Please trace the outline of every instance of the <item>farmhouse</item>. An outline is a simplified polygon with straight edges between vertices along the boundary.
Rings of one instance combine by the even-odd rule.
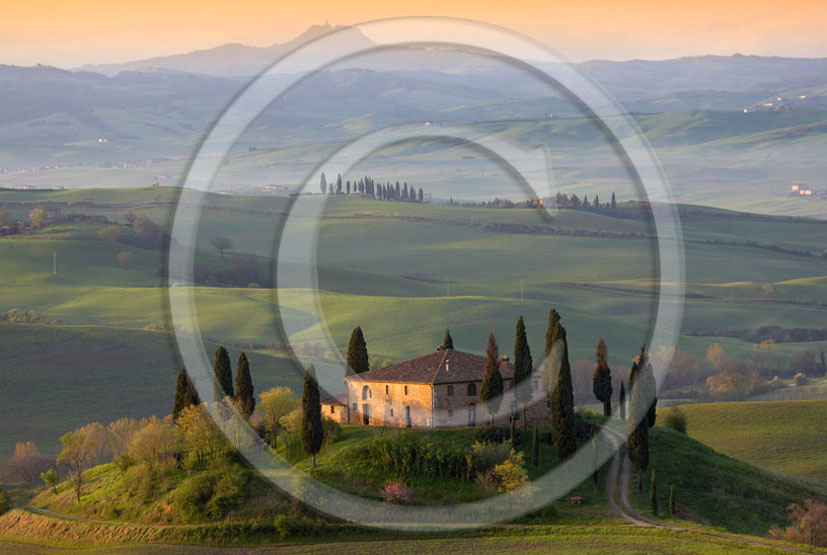
[[[472,426],[489,423],[489,413],[479,397],[485,368],[485,357],[441,347],[434,352],[393,365],[345,377],[346,391],[322,401],[322,415],[341,423],[394,427],[433,428]],[[507,357],[502,357],[499,368],[504,381],[504,394],[494,420],[502,422],[513,418],[522,419],[522,402],[516,399],[512,388],[514,368]],[[549,412],[545,394],[540,383],[540,373],[536,370],[524,387],[530,389],[531,399],[527,404],[526,415],[529,422],[549,420]]]

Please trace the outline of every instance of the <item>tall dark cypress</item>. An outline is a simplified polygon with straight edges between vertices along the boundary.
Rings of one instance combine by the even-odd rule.
[[[532,448],[532,463],[536,469],[539,465],[540,448],[539,441],[539,437],[538,428],[535,422],[533,431]]]
[[[613,390],[610,370],[607,360],[607,345],[603,338],[600,338],[597,345],[595,371],[593,377],[593,392],[596,398],[603,403],[604,416],[611,416],[612,410],[611,405],[611,401]]]
[[[249,418],[253,413],[256,404],[248,360],[244,352],[241,352],[238,361],[236,373],[236,393],[235,400],[239,410],[245,417]]]
[[[514,377],[513,386],[515,388],[515,396],[522,405],[522,411],[523,427],[526,427],[527,413],[526,405],[531,401],[531,391],[530,382],[533,363],[529,346],[523,317],[521,315],[516,322],[516,330],[514,354]],[[517,387],[522,383],[524,387]]]
[[[650,508],[653,516],[658,516],[658,503],[656,487],[656,479],[655,468],[652,469],[650,484]]]
[[[234,397],[232,372],[231,365],[228,353],[224,346],[220,346],[215,352],[214,371],[216,383],[216,400],[220,399],[226,396]]]
[[[574,428],[574,406],[572,378],[567,346],[566,333],[558,317],[553,335],[554,343],[550,357],[551,364],[553,369],[551,375],[556,378],[551,394],[550,402],[552,423],[552,435],[555,448],[561,461],[568,459],[576,450],[576,442]]]
[[[352,332],[348,348],[347,357],[348,372],[359,374],[369,370],[369,358],[365,339],[361,327],[357,326]]]
[[[499,409],[502,399],[503,389],[504,391],[502,376],[499,369],[499,354],[497,341],[492,330],[488,334],[486,349],[486,358],[485,369],[480,394],[480,399],[485,405],[489,413],[491,426],[493,424],[495,415]]]
[[[446,328],[446,329],[442,345],[443,349],[454,349],[454,345],[452,337],[448,328]]]
[[[655,379],[651,375],[651,367],[647,362],[644,344],[640,353],[633,361],[629,379],[631,394],[629,411],[630,421],[629,425],[631,430],[628,440],[628,454],[637,471],[641,473],[647,469],[649,461],[649,425],[648,411],[654,391],[651,386]]]
[[[556,309],[551,309],[549,316],[549,320],[546,333],[545,356],[547,357],[550,355],[555,339],[554,335],[557,325],[560,321],[560,316]]]
[[[623,380],[621,380],[620,392],[619,394],[620,416],[620,420],[625,420],[626,412],[626,394],[625,385]]]
[[[312,457],[312,466],[315,467],[316,463],[316,454],[320,451],[323,441],[323,429],[321,412],[320,397],[318,386],[313,365],[311,364],[307,369],[305,373],[302,400],[302,442],[304,451]]]
[[[616,197],[614,192],[613,191],[611,198],[610,207],[613,211],[616,207]]]
[[[178,375],[177,379],[174,403],[172,414],[174,420],[176,420],[182,411],[187,407],[191,405],[198,405],[200,402],[198,395],[185,369],[182,368]]]

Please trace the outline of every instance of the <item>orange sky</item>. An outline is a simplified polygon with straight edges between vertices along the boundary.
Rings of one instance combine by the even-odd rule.
[[[700,0],[672,6],[663,1],[618,2],[583,0],[567,2],[511,0],[494,2],[462,0],[392,2],[371,0],[316,0],[293,2],[154,0],[112,2],[95,0],[49,1],[6,2],[0,22],[0,63],[27,65],[39,63],[70,67],[89,62],[116,62],[207,48],[231,41],[263,46],[288,40],[312,25],[328,20],[333,24],[352,24],[372,19],[408,15],[443,15],[482,20],[512,28],[544,42],[571,60],[593,59],[667,58],[685,55],[735,53],[816,57],[827,55],[827,2],[810,0],[790,4],[776,1],[720,1]]]

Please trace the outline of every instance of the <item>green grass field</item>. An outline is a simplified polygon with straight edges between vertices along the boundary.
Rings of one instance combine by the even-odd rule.
[[[626,368],[650,329],[656,284],[653,241],[629,235],[651,233],[646,222],[581,211],[562,210],[551,220],[535,210],[477,208],[370,201],[365,199],[312,197],[310,203],[329,201],[321,224],[318,257],[319,303],[338,350],[345,352],[351,328],[362,325],[371,354],[382,360],[407,358],[432,350],[450,326],[458,348],[481,353],[487,331],[494,328],[503,354],[511,352],[514,320],[523,314],[534,354],[541,352],[549,308],[556,307],[565,317],[572,361],[592,359],[596,338],[606,337],[612,368]],[[34,439],[51,451],[59,435],[93,415],[95,419],[108,419],[118,405],[132,417],[167,411],[172,382],[180,364],[169,336],[143,330],[168,322],[167,294],[188,294],[188,287],[158,288],[162,252],[99,240],[97,232],[104,224],[59,224],[22,236],[0,239],[0,310],[34,310],[68,324],[59,328],[19,325],[0,326],[0,344],[12,355],[0,361],[2,375],[23,375],[22,381],[0,393],[5,413],[21,415],[17,422],[0,424],[0,454],[10,452],[15,441]],[[820,257],[827,223],[800,219],[758,217],[687,206],[681,208],[686,245],[687,293],[683,329],[698,335],[679,337],[679,348],[702,356],[711,342],[719,342],[734,356],[748,356],[754,345],[738,339],[703,336],[707,332],[768,326],[827,328],[827,260]],[[294,341],[313,342],[324,332],[308,316],[316,298],[310,291],[199,287],[194,289],[200,327],[211,351],[216,343],[267,344],[281,340],[281,324],[289,317]],[[199,231],[197,260],[214,267],[228,266],[231,256],[221,257],[209,248],[209,237],[221,233],[231,238],[237,251],[257,254],[266,273],[270,270],[274,236],[290,204],[287,198],[208,195]],[[126,212],[145,214],[167,227],[179,190],[162,187],[120,190],[0,191],[0,203],[19,218],[32,207],[47,204],[124,223]],[[284,359],[261,350],[252,370],[258,391],[295,374]],[[489,224],[523,224],[562,230],[563,235],[536,235],[487,231]],[[826,348],[827,342],[779,344],[781,354]],[[813,253],[808,257],[746,245],[757,238],[770,245]],[[130,269],[122,268],[115,257],[125,247],[136,256]],[[567,233],[600,231],[621,234],[624,238],[572,236]],[[81,384],[70,400],[53,393],[72,383]],[[117,403],[116,384],[133,392],[126,402]],[[58,275],[52,275],[52,253],[57,255]],[[53,377],[62,387],[42,388]],[[95,402],[110,408],[90,413]],[[323,373],[327,361],[314,360]]]
[[[695,404],[680,407],[688,416],[688,435],[731,457],[765,468],[791,475],[827,482],[827,436],[824,432],[827,421],[827,399],[816,400]]]

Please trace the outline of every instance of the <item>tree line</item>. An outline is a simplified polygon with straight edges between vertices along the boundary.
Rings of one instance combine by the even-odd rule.
[[[343,182],[341,174],[337,175],[335,182],[328,182],[324,172],[321,172],[319,185],[321,194],[342,195],[358,194],[379,200],[424,203],[425,194],[421,187],[417,190],[413,185],[409,186],[407,182],[400,183],[399,181],[382,183],[367,175],[353,181],[347,180]]]

